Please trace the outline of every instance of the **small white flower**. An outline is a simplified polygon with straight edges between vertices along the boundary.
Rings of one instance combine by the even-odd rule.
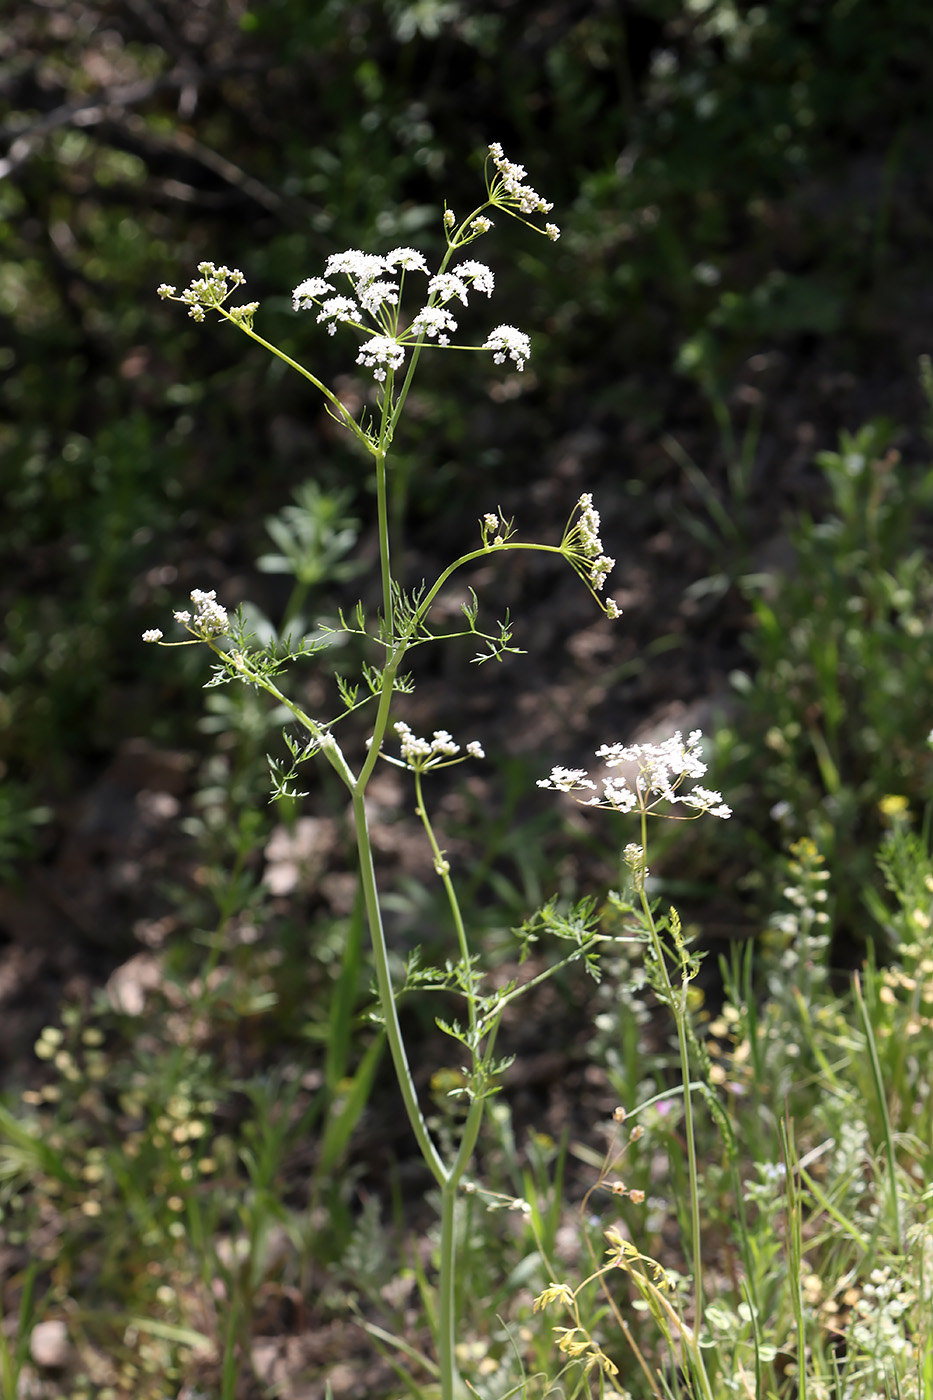
[[[456,221],[454,212],[450,209],[446,209],[443,218],[445,226],[449,229],[453,227]]]
[[[591,493],[583,493],[578,501],[579,517],[576,523],[579,547],[584,554],[594,559],[602,554],[603,546],[599,536],[600,524],[600,515],[593,505]]]
[[[386,376],[386,366],[394,370],[400,367],[404,361],[404,348],[394,339],[384,336],[375,336],[361,347],[357,356],[356,363],[373,369],[374,378],[379,382],[384,381]]]
[[[160,641],[163,636],[163,632],[159,629],[147,629],[142,635],[142,641],[149,643],[154,643]]]
[[[376,315],[382,305],[386,304],[394,306],[398,304],[398,287],[393,283],[382,281],[372,281],[360,286],[358,294],[361,306],[372,316]]]
[[[438,338],[440,344],[448,343],[446,332],[454,333],[457,329],[458,324],[449,311],[442,307],[436,306],[425,306],[415,317],[410,326],[410,332],[417,336],[424,335],[429,339]]]
[[[400,742],[401,757],[403,764],[414,770],[423,771],[461,761],[457,757],[460,753],[460,747],[446,730],[436,730],[430,740],[414,735],[406,722],[399,721],[393,726]],[[481,758],[485,756],[481,745],[473,740],[467,747],[466,754],[472,757]]]
[[[329,257],[325,267],[325,277],[330,277],[338,273],[343,273],[350,277],[357,285],[357,290],[377,278],[380,273],[389,270],[385,259],[377,255],[365,253],[359,250],[351,249],[341,253],[333,254]]]
[[[606,600],[606,614],[611,620],[615,620],[622,616],[622,610],[619,608],[614,599],[610,598]]]
[[[428,269],[426,262],[422,254],[416,250],[406,247],[400,247],[391,251],[386,255],[385,262],[388,269],[399,267],[405,270],[417,270],[427,273]]]
[[[589,779],[587,770],[578,769],[574,770],[558,766],[552,768],[550,777],[537,781],[537,787],[552,789],[563,792],[569,792],[586,788],[595,790],[596,784]]]
[[[455,270],[455,276],[468,281],[478,291],[491,297],[494,289],[494,275],[490,268],[484,264],[473,260],[467,260],[457,266]]]
[[[530,355],[530,341],[527,335],[508,325],[501,325],[492,331],[484,344],[483,349],[492,349],[494,363],[503,364],[508,357],[514,361],[519,371],[523,371],[525,363]]]
[[[448,301],[455,297],[459,298],[463,305],[468,305],[468,286],[457,274],[449,273],[438,274],[431,278],[428,287],[429,295],[437,298],[438,302],[443,303]]]
[[[490,143],[488,150],[497,171],[489,190],[492,201],[507,208],[514,207],[522,214],[543,213],[549,212],[553,206],[542,198],[533,188],[522,183],[526,174],[524,166],[511,162],[505,157],[501,143]]]
[[[325,323],[329,334],[334,336],[338,322],[358,323],[361,316],[360,310],[356,302],[349,298],[342,296],[334,296],[323,303],[322,307],[316,319],[318,323]]]
[[[637,793],[630,788],[624,778],[616,778],[610,777],[603,779],[603,797],[599,801],[600,805],[607,805],[626,814],[637,806]],[[598,799],[593,799],[594,805]]]
[[[314,301],[319,301],[327,293],[333,293],[336,289],[323,278],[316,277],[306,279],[293,290],[293,307],[295,311],[312,309]]]
[[[177,295],[175,286],[167,284],[161,284],[156,291],[161,299],[173,298]]]
[[[591,586],[599,592],[604,586],[606,579],[617,561],[609,557],[602,555],[593,562],[590,576]]]
[[[219,635],[227,630],[229,624],[227,610],[216,602],[216,592],[212,590],[207,592],[195,588],[190,595],[191,600],[196,606],[191,626],[203,636]]]
[[[545,231],[546,235],[552,242],[556,242],[560,237],[560,231],[559,227],[549,222],[545,227]]]
[[[490,230],[493,226],[493,221],[484,216],[478,216],[470,222],[469,227],[470,231],[476,234],[484,234]]]
[[[190,611],[180,610],[173,612],[174,620],[182,624],[188,624],[191,619]]]
[[[698,815],[703,812],[726,820],[732,811],[723,801],[720,793],[695,784],[690,790],[679,791],[687,778],[700,778],[707,770],[699,755],[702,732],[694,729],[685,743],[679,731],[660,744],[602,745],[596,754],[611,768],[624,763],[636,765],[637,777],[612,776],[602,779],[602,794],[587,799],[585,805],[610,809],[627,813],[636,809],[646,813],[654,811],[663,802],[683,805]],[[596,784],[590,781],[585,770],[570,770],[555,768],[549,779],[537,781],[539,787],[552,787],[562,791],[576,791],[586,787],[596,790]]]

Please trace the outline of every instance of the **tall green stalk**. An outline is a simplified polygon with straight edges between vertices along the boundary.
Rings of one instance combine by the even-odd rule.
[[[667,968],[667,955],[657,928],[642,878],[637,882],[642,910],[649,933],[653,955],[662,983],[663,993],[674,1019],[677,1034],[678,1050],[683,1087],[684,1125],[687,1144],[691,1227],[691,1259],[695,1283],[695,1331],[698,1337],[702,1327],[704,1300],[699,1184],[694,1124],[688,1036],[686,1019],[689,1013],[687,1002],[688,987],[685,979],[676,994]],[[641,810],[641,842],[643,851],[647,851],[647,813]]]

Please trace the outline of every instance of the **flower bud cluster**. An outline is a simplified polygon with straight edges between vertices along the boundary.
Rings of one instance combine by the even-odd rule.
[[[708,769],[700,757],[701,730],[694,730],[684,742],[680,730],[660,744],[602,745],[596,754],[610,768],[625,764],[634,764],[637,772],[632,780],[622,775],[602,778],[602,795],[586,770],[555,767],[547,779],[538,780],[539,787],[565,792],[592,791],[597,794],[587,799],[584,805],[627,813],[636,810],[642,813],[655,812],[662,803],[687,807],[697,816],[704,813],[723,819],[731,817],[731,810],[723,801],[721,794],[696,783],[686,790],[682,785],[689,779],[702,777]]]
[[[194,610],[177,610],[173,613],[174,619],[200,640],[208,640],[226,633],[229,629],[229,617],[226,609],[216,601],[216,590],[206,591],[195,589],[190,592],[190,599],[194,606]],[[161,641],[164,635],[161,629],[149,629],[142,634],[142,639],[146,642],[153,643]]]
[[[457,758],[461,751],[460,745],[454,742],[449,732],[445,730],[434,731],[430,740],[414,735],[407,723],[399,721],[394,724],[394,729],[400,740],[401,765],[390,757],[389,761],[418,772],[449,765],[453,762],[462,762],[466,756],[481,759],[485,757],[484,749],[476,740],[468,743],[463,758]]]
[[[505,157],[501,143],[495,142],[489,145],[489,156],[496,171],[489,185],[490,202],[499,207],[516,211],[523,215],[551,212],[553,204],[544,200],[531,186],[523,183],[526,173],[524,166],[510,161]],[[554,242],[559,236],[559,230],[553,225],[548,224],[545,231]]]
[[[594,592],[601,592],[616,561],[604,553],[600,533],[600,515],[594,506],[591,492],[581,494],[565,530],[562,548],[569,561]],[[616,619],[621,615],[621,611],[613,599],[606,599],[604,610],[609,619]]]
[[[198,266],[201,277],[193,280],[185,291],[178,295],[174,286],[163,284],[158,287],[158,295],[163,299],[175,300],[188,306],[188,315],[197,322],[203,322],[206,309],[216,309],[223,305],[234,287],[242,285],[246,279],[241,271],[223,266],[218,267],[209,262],[201,262]],[[249,310],[251,314],[259,304],[251,304]],[[240,308],[241,314],[247,308]]]

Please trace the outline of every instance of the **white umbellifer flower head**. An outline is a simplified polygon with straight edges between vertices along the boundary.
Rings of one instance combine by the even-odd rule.
[[[374,336],[360,348],[355,362],[360,365],[372,368],[374,377],[379,383],[385,380],[387,366],[393,370],[399,368],[404,361],[405,349],[394,339],[384,336]]]
[[[428,286],[429,295],[436,298],[439,303],[444,303],[456,297],[460,299],[463,305],[468,305],[468,288],[467,283],[454,273],[447,272],[433,276],[430,280]]]
[[[580,496],[565,530],[562,548],[569,561],[595,594],[602,591],[609,574],[615,565],[615,560],[604,553],[600,533],[600,515],[593,504],[592,493],[586,492]],[[604,611],[610,619],[618,618],[621,614],[617,604],[611,598],[603,605]]]
[[[312,309],[315,302],[319,302],[326,294],[335,292],[334,286],[322,278],[315,277],[306,279],[293,290],[293,307],[295,311]]]
[[[365,253],[359,250],[351,249],[337,254],[333,254],[329,257],[325,267],[325,277],[331,277],[338,273],[345,273],[356,285],[357,290],[375,280],[381,273],[389,270],[386,259],[378,255]]]
[[[428,268],[424,256],[417,250],[407,247],[399,247],[386,254],[385,263],[388,270],[393,270],[397,267],[406,270],[416,270],[428,273]]]
[[[338,295],[330,298],[324,302],[317,318],[317,323],[325,323],[329,334],[334,336],[338,322],[358,323],[361,318],[360,307],[350,298]]]
[[[594,558],[602,554],[603,546],[599,536],[600,524],[600,513],[593,507],[592,493],[583,493],[579,499],[578,506],[580,514],[576,523],[581,551],[589,557]]]
[[[545,227],[545,231],[546,235],[552,242],[556,242],[560,237],[560,232],[559,227],[549,222]]]
[[[161,284],[157,291],[161,298],[176,300],[187,306],[189,316],[197,322],[203,322],[206,309],[219,309],[235,287],[242,285],[246,279],[241,271],[223,266],[218,267],[210,262],[203,262],[197,266],[201,277],[192,280],[187,289],[178,296],[174,287],[168,284]]]
[[[425,771],[464,760],[457,757],[460,753],[460,748],[447,730],[436,730],[430,740],[414,735],[406,722],[399,721],[393,726],[400,742],[401,765],[416,771]],[[481,758],[485,756],[481,745],[475,740],[466,746],[466,756]],[[390,762],[397,764],[397,760],[389,758]]]
[[[469,227],[470,231],[476,235],[486,234],[493,226],[493,221],[484,216],[478,216],[470,222]]]
[[[725,819],[731,816],[731,810],[724,802],[720,793],[696,784],[689,789],[682,790],[686,780],[702,777],[708,771],[700,756],[701,731],[695,729],[684,742],[681,731],[659,744],[602,745],[596,754],[610,768],[625,764],[635,764],[637,772],[633,780],[623,776],[610,776],[602,779],[602,794],[587,798],[585,805],[628,813],[634,810],[644,813],[654,812],[664,803],[687,807],[698,816],[703,812]],[[538,786],[568,792],[597,789],[586,770],[569,770],[555,767],[548,779],[538,781]]]
[[[599,592],[603,589],[606,579],[614,566],[616,561],[608,556],[602,555],[593,562],[590,576],[590,580],[593,588]]]
[[[409,329],[416,336],[424,335],[429,339],[437,338],[439,345],[447,345],[449,341],[447,332],[454,333],[457,329],[458,323],[446,308],[438,306],[425,306],[414,318]]]
[[[459,264],[454,270],[456,277],[468,281],[478,291],[491,298],[494,288],[494,275],[490,268],[484,264],[473,260],[468,260]]]
[[[521,214],[543,213],[550,212],[553,205],[545,200],[531,187],[522,183],[527,172],[522,165],[510,161],[505,157],[501,143],[495,142],[489,145],[489,154],[497,171],[489,190],[492,200],[506,207],[515,206]]]
[[[525,363],[530,355],[530,341],[527,335],[508,325],[500,325],[491,332],[482,348],[492,350],[494,363],[503,364],[508,357],[514,361],[519,371],[523,371]]]
[[[190,595],[191,600],[195,605],[195,612],[190,624],[192,630],[204,637],[221,635],[227,630],[229,624],[227,611],[216,600],[216,592],[213,590],[206,592],[195,588]]]
[[[580,790],[584,788],[595,789],[596,784],[590,780],[586,770],[578,769],[569,769],[555,765],[548,778],[536,781],[538,787],[552,789],[566,793]]]
[[[361,286],[358,293],[361,306],[374,318],[382,306],[387,305],[394,306],[398,304],[399,294],[396,284],[380,280],[376,280]]]
[[[159,629],[147,629],[142,635],[143,642],[154,643],[160,641],[163,636],[163,632]]]

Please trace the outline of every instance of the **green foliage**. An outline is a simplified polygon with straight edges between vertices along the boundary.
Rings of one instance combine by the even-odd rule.
[[[894,429],[878,421],[853,435],[843,434],[839,451],[822,453],[817,459],[832,495],[833,513],[821,522],[802,520],[794,532],[796,570],[766,597],[753,598],[757,626],[751,641],[757,669],[746,700],[760,727],[753,742],[767,747],[770,760],[761,775],[760,793],[790,831],[810,831],[838,872],[846,871],[845,919],[855,918],[863,886],[871,881],[872,853],[883,825],[906,812],[920,813],[928,799],[933,771],[928,748],[929,716],[917,699],[933,684],[933,654],[927,622],[933,602],[933,579],[919,525],[933,497],[933,473],[905,465],[891,445]]]

